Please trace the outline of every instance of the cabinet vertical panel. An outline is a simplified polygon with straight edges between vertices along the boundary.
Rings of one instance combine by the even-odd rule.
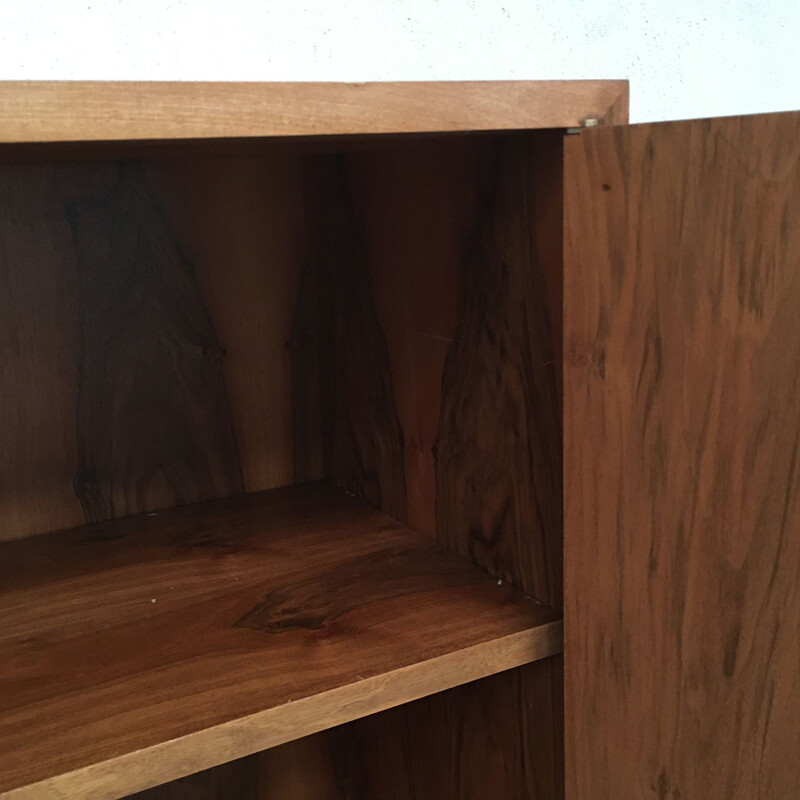
[[[120,153],[96,154],[58,150],[33,152],[29,162],[0,164],[0,413],[0,443],[6,456],[0,468],[0,540],[249,491],[273,488],[322,476],[317,342],[306,343],[304,329],[317,314],[316,299],[305,296],[301,277],[307,260],[302,157],[294,151],[236,154],[197,147],[184,154],[154,150],[139,161],[133,145]]]
[[[80,326],[77,312],[79,292],[69,225],[64,214],[64,194],[70,181],[70,173],[31,166],[1,166],[0,171],[0,453],[0,541],[83,523],[83,511],[71,484],[78,459],[77,424],[78,366],[80,350]]]
[[[353,200],[351,178],[345,157],[336,155],[319,159],[309,171],[308,215],[311,232],[309,263],[317,276],[320,305],[319,347],[324,474],[333,483],[361,497],[392,516],[404,521],[406,517],[406,494],[403,464],[403,434],[396,408],[393,377],[385,337],[373,303],[369,270],[362,229]]]
[[[603,129],[568,138],[565,148],[565,642],[567,799],[651,798],[658,800],[775,800],[796,797],[800,783],[800,590],[800,403],[800,115],[788,114]]]
[[[3,164],[0,168],[0,281],[2,285],[0,336],[3,366],[0,396],[4,413],[1,436],[6,456],[0,487],[0,540],[239,492],[241,480],[222,369],[222,351],[191,266],[142,167],[136,161],[89,163]]]
[[[102,178],[88,174],[89,186],[65,203],[75,253],[80,299],[81,358],[79,363],[77,416],[79,459],[73,485],[89,522],[112,519],[140,512],[241,492],[241,480],[221,364],[223,352],[199,292],[193,270],[166,223],[163,212],[139,165],[123,162]]]
[[[561,137],[554,132],[411,142],[349,154],[339,164],[347,173],[347,199],[338,205],[350,209],[350,236],[361,243],[357,258],[365,263],[360,273],[340,273],[338,282],[348,287],[347,304],[364,304],[359,318],[377,320],[384,391],[373,395],[398,415],[381,440],[393,439],[403,483],[402,517],[501,579],[514,583],[544,603],[561,604],[561,426],[559,392],[560,308],[560,181]],[[360,346],[351,321],[345,351],[352,362]],[[338,317],[355,318],[354,308],[341,305],[332,312]],[[367,426],[370,416],[361,412],[353,417],[355,426]],[[330,366],[341,381],[342,367]],[[343,223],[333,225],[341,238]],[[400,483],[394,466],[391,481]]]
[[[310,416],[297,405],[320,400],[318,384],[305,388],[299,397],[293,390],[293,368],[302,364],[308,348],[295,347],[293,331],[297,307],[302,295],[301,276],[306,256],[302,157],[291,151],[277,153],[267,149],[263,154],[208,158],[199,157],[163,159],[147,163],[146,170],[185,253],[195,269],[199,287],[224,355],[221,360],[245,491],[255,492],[321,477],[319,424],[302,445],[296,441],[295,422]]]
[[[459,324],[443,370],[440,421],[435,445],[437,538],[500,578],[515,583],[536,598],[558,606],[561,594],[561,435],[555,346],[544,267],[538,254],[534,223],[540,188],[531,178],[531,161],[538,156],[530,141],[510,139],[489,153],[481,152],[476,172],[476,205],[462,243]],[[559,198],[546,196],[544,205]]]

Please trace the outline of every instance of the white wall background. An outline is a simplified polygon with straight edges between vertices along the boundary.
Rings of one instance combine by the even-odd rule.
[[[800,109],[800,0],[0,0],[0,79],[343,80],[626,78],[631,79],[631,120],[640,121]]]

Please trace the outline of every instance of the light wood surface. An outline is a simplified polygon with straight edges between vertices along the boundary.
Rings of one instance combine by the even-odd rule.
[[[586,81],[531,81],[346,83],[58,82],[0,82],[0,142],[21,142],[203,138],[390,133],[566,127],[579,126],[584,118],[595,117],[609,123],[626,121],[628,81]]]
[[[560,614],[525,598],[423,536],[359,501],[323,484],[308,484],[6,543],[0,547],[0,661],[0,793],[11,800],[61,798],[114,798],[560,651]]]
[[[797,462],[800,433],[800,113],[586,131],[566,142],[565,377],[566,574],[565,615],[567,800],[613,800],[648,797],[657,800],[773,800],[797,798],[800,785],[800,487]]]

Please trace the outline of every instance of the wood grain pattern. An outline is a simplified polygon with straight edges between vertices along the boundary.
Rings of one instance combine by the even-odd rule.
[[[366,248],[369,278],[351,274],[343,283],[365,282],[387,344],[392,393],[402,431],[403,464],[409,524],[430,533],[500,578],[513,581],[540,600],[559,605],[561,592],[561,449],[558,365],[561,293],[560,278],[560,135],[537,133],[472,139],[420,141],[397,145],[390,149],[349,154],[346,160],[353,217]],[[360,410],[355,419],[361,424],[366,412]]]
[[[294,482],[321,479],[325,474],[322,395],[323,391],[323,371],[321,363],[322,353],[326,346],[323,342],[322,305],[316,265],[307,260],[301,273],[289,344],[291,355],[292,416],[293,448],[292,453]]]
[[[347,161],[339,155],[321,159],[314,165],[313,207],[308,211],[316,237],[310,258],[318,280],[320,296],[325,299],[321,309],[321,374],[325,476],[336,485],[356,494],[397,519],[406,520],[406,495],[404,465],[404,441],[396,406],[391,366],[384,333],[375,310],[361,224],[355,215]]]
[[[549,800],[563,798],[563,759],[561,731],[563,716],[561,690],[563,677],[560,657],[553,657],[363,719],[332,731],[341,797],[356,800],[389,797],[398,800]]]
[[[654,125],[583,133],[566,144],[566,334],[565,338],[566,528],[566,701],[568,798],[575,800],[639,797],[660,800],[763,800],[796,797],[800,780],[800,648],[800,527],[797,461],[800,432],[800,226],[800,114],[789,114]]]
[[[408,525],[431,535],[436,535],[436,486],[433,449],[438,427],[442,376],[445,360],[453,341],[458,321],[458,294],[462,231],[471,215],[474,202],[475,147],[471,140],[462,139],[421,140],[397,144],[388,149],[349,153],[346,158],[353,204],[368,264],[369,297],[385,337],[392,380],[393,398],[402,431],[402,463]]]
[[[125,800],[272,800],[261,793],[260,769],[257,757],[252,756],[231,762],[128,796]],[[273,799],[280,800],[280,795]]]
[[[80,336],[77,287],[69,228],[63,214],[63,196],[70,177],[54,171],[25,166],[0,169],[0,402],[0,540],[79,524],[85,519],[71,483],[78,459],[76,420]]]
[[[306,256],[302,164],[298,154],[265,152],[257,156],[177,157],[146,162],[146,173],[163,206],[169,223],[195,270],[204,301],[225,355],[222,364],[245,491],[259,491],[322,477],[320,428],[306,432],[307,441],[300,449],[293,429],[298,404],[316,402],[318,418],[319,386],[303,386],[301,397],[293,390],[293,371],[303,363],[289,347],[300,290],[300,275]],[[308,462],[301,471],[294,461],[299,448],[303,462]]]
[[[129,800],[357,800],[509,800],[563,800],[563,661],[559,654],[372,715],[321,733],[299,739],[238,761],[132,796]],[[526,721],[522,736],[517,723],[522,712]]]
[[[78,523],[81,516],[71,485],[80,441],[87,465],[77,486],[99,516],[120,514],[232,491],[260,489],[326,474],[396,517],[456,545],[477,563],[554,605],[559,603],[560,500],[557,403],[560,288],[560,135],[545,133],[340,143],[344,153],[308,157],[285,147],[240,155],[195,143],[186,155],[171,149],[140,167],[115,162],[121,151],[90,164],[15,166],[41,184],[13,230],[15,243],[30,223],[41,241],[23,263],[36,266],[31,298],[52,299],[41,308],[11,292],[12,323],[4,350],[21,370],[38,358],[64,409],[30,460],[35,485],[60,434],[63,465],[55,465],[66,508],[50,503],[53,487],[39,488],[40,530]],[[300,575],[245,602],[230,584],[236,542],[202,529],[177,544],[220,567],[187,578],[175,617],[177,646],[160,661],[139,593],[176,585],[165,572],[136,573],[136,597],[126,595],[90,617],[120,654],[110,664],[85,667],[86,681],[105,679],[120,715],[133,714],[133,691],[159,695],[146,670],[158,662],[172,676],[191,664],[216,692],[218,680],[246,712],[260,673],[231,686],[229,639],[217,635],[216,620],[230,612],[231,636],[307,637],[328,644],[331,615],[343,663],[352,620],[368,613],[352,587],[381,608],[399,608],[419,578],[416,562],[397,552],[355,554],[335,572]],[[455,797],[468,783],[514,797],[560,798],[552,770],[560,739],[553,699],[560,685],[555,672],[512,672],[490,686],[475,685],[373,725],[370,748],[389,754],[397,736],[413,741],[412,725],[434,712],[443,719],[419,737],[421,746],[384,771],[377,756],[346,780],[366,799],[382,773],[391,792],[413,780],[417,795],[438,787]],[[122,772],[143,787],[397,703],[530,660],[531,641],[520,635],[500,647],[495,638],[459,654],[430,657],[382,677],[294,703],[289,722],[279,709],[238,726],[223,720],[200,740],[179,736],[174,749],[147,751],[147,770],[136,753],[83,769],[66,766],[56,782],[27,789],[37,800],[51,790],[100,797]],[[326,738],[286,745],[257,759],[258,791],[280,797],[338,797],[344,777],[332,774]],[[252,790],[253,762],[248,761],[164,788],[166,798]],[[43,670],[77,657],[94,632],[65,636],[39,604],[41,632],[30,639]],[[432,631],[419,646],[441,641],[439,628],[473,629],[482,617],[470,594],[428,604]],[[25,426],[6,437],[20,451],[46,412],[7,393]],[[423,788],[427,750],[453,753],[447,771]],[[506,768],[494,757],[484,777],[464,772],[486,751],[513,753]],[[482,336],[477,305],[490,294],[495,300],[491,336]],[[83,725],[77,753],[98,750],[89,739],[104,726],[98,718]],[[130,696],[116,695],[126,657],[137,671]],[[217,357],[196,371],[192,345],[199,337]],[[15,331],[20,322],[33,347],[19,356]],[[58,343],[48,337],[47,319],[72,334]],[[54,249],[65,259],[67,280],[57,284]],[[192,723],[189,700],[168,724]],[[344,748],[345,759],[364,749],[359,733]],[[85,694],[76,686],[63,707],[79,707]],[[73,757],[67,748],[42,755],[43,762]],[[82,439],[74,438],[80,385]],[[154,404],[150,392],[167,390],[168,402]],[[433,450],[438,435],[443,456],[438,467]],[[186,644],[185,663],[169,662]],[[420,653],[401,636],[404,654]],[[247,579],[263,581],[263,563]],[[121,603],[129,626],[116,622]],[[18,271],[14,287],[31,280]],[[85,480],[103,471],[105,483]],[[389,576],[383,559],[396,561]],[[165,370],[171,357],[181,368]]]
[[[302,370],[303,359],[290,347],[305,251],[302,171],[298,155],[216,156],[207,153],[145,162],[109,161],[6,165],[0,168],[0,348],[4,371],[0,386],[0,409],[8,423],[0,427],[0,441],[7,456],[0,467],[0,541],[71,526],[86,521],[137,513],[246,490],[255,491],[322,476],[318,386],[305,385],[299,394],[293,390],[293,372]]]
[[[79,459],[74,485],[88,521],[93,522],[240,492],[242,485],[220,362],[223,354],[197,288],[191,266],[182,254],[139,167],[121,166],[109,184],[98,186],[67,205],[66,214],[71,227],[76,256],[81,316],[81,353],[77,415]]]
[[[504,586],[430,540],[342,492],[319,484],[307,484],[6,543],[0,554],[0,654],[4,667],[0,683],[0,792],[10,800],[58,798],[78,794],[84,798],[114,798],[560,651],[559,615]]]
[[[0,173],[1,198],[0,243],[3,301],[2,340],[4,373],[2,383],[4,464],[0,494],[0,540],[53,529],[238,491],[241,486],[214,334],[191,273],[138,169],[130,164],[5,166]]]
[[[350,462],[383,487],[373,498],[402,496],[397,469],[403,469],[407,520],[418,529],[440,537],[445,530],[478,564],[515,581],[556,605],[560,603],[561,522],[559,373],[561,282],[561,136],[543,134],[398,142],[340,156],[325,180],[337,201],[324,204],[348,211],[331,225],[341,241],[349,236],[360,244],[344,248],[351,258],[331,263],[332,245],[319,248],[342,286],[357,286],[358,299],[327,289],[322,296],[333,301],[332,312],[370,320],[369,334],[349,324],[350,336],[375,344],[375,328],[386,337],[386,351],[367,372],[370,381],[381,375],[385,389],[349,417],[373,446],[370,459]],[[561,678],[551,671],[534,679],[529,673],[512,674],[491,688],[471,684],[462,694],[419,701],[413,710],[372,721],[367,732],[335,740],[336,762],[362,765],[342,785],[353,797],[459,797],[469,782],[490,798],[561,798],[564,785],[557,765],[561,750]],[[485,345],[481,362],[472,370],[480,341],[467,335],[478,316],[469,305],[479,303],[486,286],[501,286],[507,273],[512,273],[514,293],[507,292],[495,302],[495,321],[506,337]],[[453,347],[461,352],[446,400],[464,413],[446,437],[447,468],[437,470],[434,449],[442,419],[449,426],[451,418],[441,410],[445,365]],[[490,530],[481,517],[485,495],[510,497],[514,510]],[[506,770],[498,762],[481,777],[482,749],[529,754],[510,761]],[[507,390],[511,401],[504,415],[482,399],[485,375],[496,398]],[[526,470],[528,482],[519,480],[508,454],[510,442]],[[388,402],[396,406],[398,425],[377,425]],[[448,754],[448,768],[435,773],[429,753]],[[369,362],[359,356],[348,371],[354,381]],[[340,454],[348,440],[328,438],[328,449]],[[346,339],[345,359],[362,348]],[[439,723],[418,730],[417,719],[439,719]],[[531,750],[552,761],[531,765]],[[398,740],[409,748],[406,758],[397,756]],[[460,378],[460,368],[476,377],[473,384]],[[380,755],[365,757],[364,740]],[[540,698],[520,706],[521,693]],[[399,467],[387,470],[387,453]],[[493,436],[482,436],[483,425],[492,427]],[[472,538],[481,539],[483,547],[469,546]],[[463,517],[474,516],[472,532]],[[512,329],[502,329],[507,312]],[[371,465],[384,464],[383,474]]]
[[[158,139],[457,131],[575,127],[588,116],[619,123],[626,112],[628,81],[531,81],[339,83],[60,82],[0,81],[0,142]]]
[[[498,577],[513,582],[542,601],[558,605],[561,597],[561,434],[555,346],[546,281],[533,236],[534,202],[538,187],[530,182],[531,144],[523,139],[508,139],[480,161],[475,217],[462,246],[459,326],[443,372],[440,418],[435,446],[437,537],[450,548],[466,555]]]

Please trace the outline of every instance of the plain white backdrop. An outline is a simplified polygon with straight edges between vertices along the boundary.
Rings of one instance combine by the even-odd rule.
[[[800,109],[800,0],[429,0],[29,0],[0,0],[0,79],[263,80],[348,80],[630,78],[632,122]]]

